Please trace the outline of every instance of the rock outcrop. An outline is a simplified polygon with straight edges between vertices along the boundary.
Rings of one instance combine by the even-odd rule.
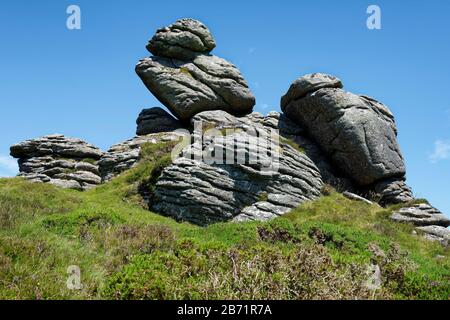
[[[333,77],[319,74],[307,75],[296,81],[282,99],[281,109],[292,119],[306,129],[308,133],[319,145],[339,168],[361,185],[368,185],[382,180],[405,175],[405,166],[396,137],[397,132],[393,115],[385,106],[373,99],[363,96],[359,96],[342,90],[341,81]]]
[[[136,134],[139,136],[145,135],[153,133],[168,132],[173,131],[182,127],[179,121],[176,119],[163,109],[159,107],[155,107],[148,109],[144,109],[139,115],[136,121],[137,127]]]
[[[186,123],[197,113],[210,110],[223,110],[234,115],[244,115],[250,113],[255,103],[255,99],[242,75],[234,65],[221,58],[207,54],[216,46],[208,29],[201,23],[192,19],[181,19],[172,25],[159,30],[149,43],[147,47],[155,56],[143,59],[136,65],[136,72],[146,86],[154,95],[163,104],[180,120]]]
[[[333,76],[321,74],[309,74],[295,81],[281,100],[281,108],[288,116],[306,130],[308,135],[312,138],[331,160],[334,165],[360,186],[371,186],[379,192],[386,203],[406,202],[412,200],[411,190],[405,185],[405,164],[397,140],[397,130],[394,117],[387,107],[375,100],[366,96],[360,96],[344,91],[340,80]]]
[[[397,222],[410,223],[417,227],[417,229],[424,233],[426,238],[432,240],[436,240],[442,243],[443,245],[448,246],[450,242],[450,230],[446,228],[450,225],[450,219],[444,215],[441,211],[426,203],[421,203],[405,207],[393,212],[391,219]]]
[[[411,223],[415,225],[420,227],[425,226],[435,225],[439,226],[446,227],[450,226],[450,219],[445,216],[442,212],[428,204],[423,203],[421,204],[416,204],[412,206],[404,207],[393,213],[391,217],[394,221]]]
[[[405,207],[393,212],[391,219],[397,222],[411,223],[429,239],[448,245],[450,237],[450,219],[429,204],[414,204],[411,188],[406,184],[405,165],[397,140],[397,129],[393,115],[387,107],[372,98],[343,91],[342,81],[335,77],[319,73],[306,75],[294,81],[281,100],[282,113],[271,112],[266,116],[251,111],[256,101],[240,71],[228,61],[210,54],[216,44],[208,28],[196,19],[182,19],[169,26],[158,30],[146,47],[154,56],[143,59],[136,65],[136,72],[147,87],[175,116],[158,107],[142,110],[137,120],[137,136],[124,142],[114,145],[105,153],[81,140],[54,135],[26,141],[11,147],[11,155],[19,159],[20,175],[34,182],[50,183],[65,188],[85,190],[111,179],[136,165],[152,148],[143,148],[144,144],[160,144],[167,148],[177,144],[171,164],[164,168],[158,166],[158,174],[143,182],[138,189],[150,209],[161,214],[200,225],[226,221],[265,220],[285,214],[302,203],[320,197],[323,185],[328,183],[348,198],[372,205],[376,200],[381,205],[404,203]]]
[[[202,225],[222,221],[265,220],[284,214],[305,201],[316,199],[320,194],[322,183],[320,171],[306,154],[282,140],[278,143],[279,136],[269,127],[253,120],[260,117],[254,114],[239,119],[223,111],[208,111],[196,115],[193,120],[202,121],[203,140],[195,141],[196,134],[194,130],[194,143],[185,148],[181,156],[165,169],[157,182],[151,202],[152,209],[165,215]]]
[[[384,180],[379,182],[374,185],[373,189],[380,197],[379,203],[383,205],[390,204],[407,203],[413,200],[412,192],[411,188],[407,185],[403,179],[398,179],[397,178]]]
[[[307,135],[313,141],[307,144],[314,150],[317,145],[324,154],[325,158],[319,152],[314,163],[322,168],[322,179],[335,187],[344,185],[345,194],[352,194],[347,191],[353,189],[355,193],[376,195],[381,205],[404,203],[407,204],[414,200],[411,189],[405,182],[405,164],[397,140],[397,129],[393,115],[387,107],[372,98],[357,95],[344,91],[342,83],[338,78],[324,74],[310,74],[295,80],[281,100],[281,107],[285,114],[304,131],[293,134],[294,139],[300,146]],[[411,223],[427,235],[427,238],[438,240],[442,243],[448,243],[450,220],[438,210],[427,204],[407,206],[393,213],[391,217],[393,221]]]
[[[103,154],[99,149],[79,139],[68,138],[62,135],[49,135],[37,139],[29,140],[22,142],[11,147],[11,156],[18,158],[20,174],[18,175],[34,182],[41,182],[50,183],[63,188],[68,188],[82,190],[89,189],[101,183],[97,162]]]
[[[282,110],[288,106],[292,102],[299,99],[304,98],[307,94],[312,93],[320,89],[329,88],[336,88],[340,89],[344,87],[341,80],[333,76],[327,74],[317,73],[312,74],[308,74],[297,79],[293,82],[285,95],[281,97],[281,106]]]

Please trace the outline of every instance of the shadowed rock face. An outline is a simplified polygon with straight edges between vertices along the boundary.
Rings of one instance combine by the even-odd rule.
[[[163,104],[180,120],[186,123],[197,113],[210,110],[223,110],[234,115],[244,115],[250,113],[255,103],[255,99],[242,75],[234,65],[223,59],[209,54],[209,52],[215,45],[211,35],[204,25],[197,21],[190,19],[183,19],[168,27],[159,30],[149,43],[149,50],[156,56],[140,60],[136,67],[136,72],[146,86],[154,95]]]
[[[392,204],[405,203],[409,202],[413,200],[412,191],[410,187],[402,179],[389,179],[381,181],[374,185],[374,191],[381,196],[379,203],[383,205]]]
[[[340,169],[361,185],[368,185],[381,180],[394,177],[403,177],[405,173],[404,161],[399,148],[396,137],[397,132],[393,116],[387,107],[373,99],[365,96],[360,96],[340,90],[341,82],[337,79],[330,76],[307,75],[296,82],[282,99],[281,109],[292,119],[306,129],[309,134]]]
[[[164,109],[157,107],[148,109],[144,109],[139,115],[136,121],[137,127],[136,134],[140,136],[149,134],[153,133],[168,132],[181,128],[180,122],[164,110]]]
[[[63,188],[67,188],[83,190],[89,189],[101,183],[97,162],[103,154],[99,149],[79,139],[68,138],[62,135],[49,135],[36,139],[28,140],[12,146],[11,149],[11,156],[18,158],[20,173],[19,175],[33,182],[41,182],[50,183]]]

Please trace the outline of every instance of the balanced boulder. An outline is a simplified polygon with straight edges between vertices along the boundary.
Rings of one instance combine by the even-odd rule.
[[[79,139],[68,138],[62,135],[49,135],[36,139],[28,140],[15,145],[10,148],[12,156],[19,159],[19,175],[33,182],[41,182],[54,184],[59,187],[83,190],[89,189],[101,183],[97,162],[103,154],[98,148]]]
[[[215,48],[216,44],[208,28],[202,23],[194,19],[187,18],[185,19],[181,19],[166,27],[159,29],[147,45],[147,49],[155,56],[167,57],[182,60],[188,60],[193,59],[198,53],[207,54]]]
[[[197,113],[210,110],[223,110],[234,115],[244,115],[250,113],[255,103],[255,99],[242,75],[234,65],[221,58],[208,54],[215,44],[207,28],[198,21],[190,19],[183,19],[170,26],[159,30],[149,43],[148,48],[155,56],[140,60],[136,67],[136,72],[146,86],[154,95],[163,104],[180,120],[186,123]]]

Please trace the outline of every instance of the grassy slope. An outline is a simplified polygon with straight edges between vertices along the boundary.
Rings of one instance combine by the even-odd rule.
[[[156,150],[158,146],[146,151],[154,157],[147,157],[140,165],[108,183],[88,192],[61,190],[49,185],[31,184],[20,179],[0,179],[0,299],[132,299],[185,298],[263,299],[346,298],[448,299],[450,294],[450,254],[439,245],[412,235],[412,227],[389,222],[389,210],[349,200],[334,192],[314,202],[305,204],[288,215],[269,222],[223,223],[204,228],[177,222],[142,209],[137,189],[143,177],[155,177],[169,160]],[[380,264],[383,278],[383,287],[377,290],[368,290],[365,284],[367,266],[372,263]],[[82,290],[70,290],[66,288],[67,267],[75,264],[81,268]]]

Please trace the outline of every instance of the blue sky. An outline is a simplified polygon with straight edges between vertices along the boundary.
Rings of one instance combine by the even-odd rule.
[[[0,176],[14,175],[17,169],[14,161],[8,157],[10,144],[51,133],[59,133],[84,139],[104,149],[134,135],[136,117],[141,109],[161,105],[145,88],[133,70],[138,59],[149,55],[144,46],[156,29],[183,17],[193,17],[202,21],[211,29],[218,47],[212,52],[236,64],[248,81],[257,99],[255,110],[264,113],[279,109],[279,100],[294,79],[311,72],[326,72],[341,78],[347,90],[375,97],[391,108],[397,118],[400,144],[406,161],[408,182],[413,188],[416,196],[427,198],[436,206],[450,215],[450,40],[450,1],[229,1],[139,1],[135,0],[97,1],[30,1],[0,1],[1,70],[0,75]],[[71,3],[81,7],[82,30],[66,29],[66,9]],[[371,3],[381,7],[382,30],[366,29],[366,9]]]

